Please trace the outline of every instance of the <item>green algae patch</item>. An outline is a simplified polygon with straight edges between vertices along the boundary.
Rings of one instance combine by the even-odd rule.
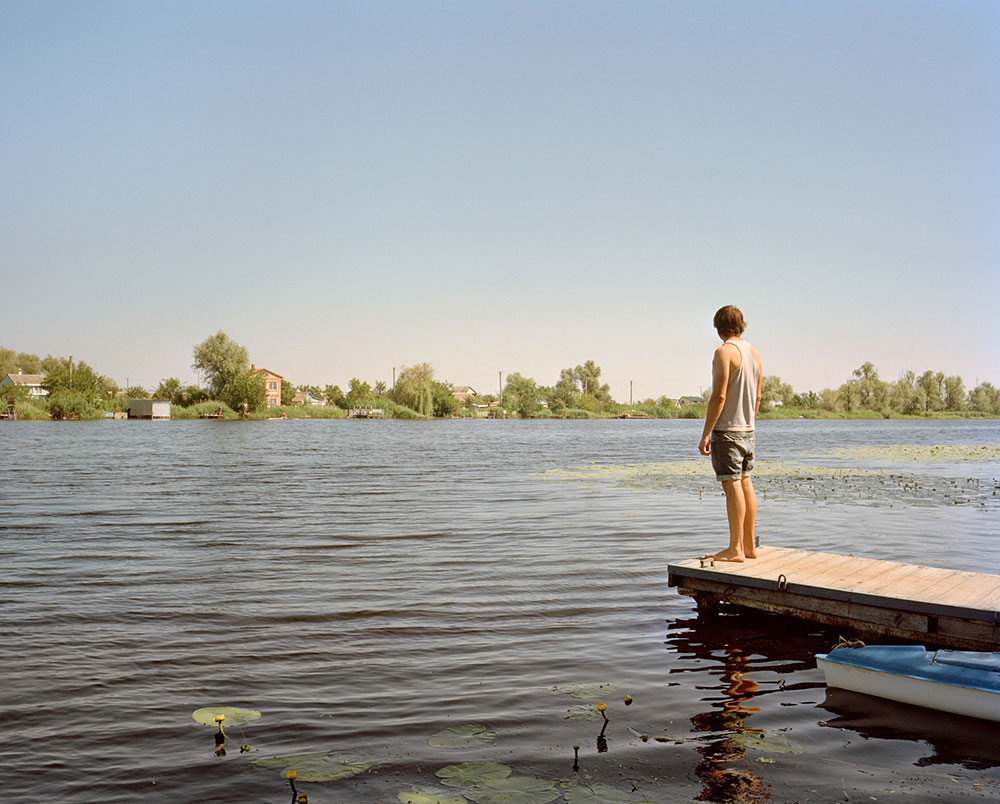
[[[747,731],[734,735],[731,739],[749,749],[771,754],[801,754],[803,749],[791,741],[784,738],[771,736],[761,732],[751,732]]]
[[[447,766],[438,771],[436,775],[444,785],[451,787],[471,788],[484,785],[488,782],[508,778],[511,774],[513,769],[508,766],[493,762],[471,762]]]
[[[579,683],[552,687],[552,691],[569,695],[574,698],[581,699],[593,699],[605,697],[616,689],[615,685],[610,683]]]
[[[401,791],[397,797],[404,804],[468,804],[463,796],[452,791],[430,786],[423,786]]]
[[[839,459],[921,463],[1000,462],[1000,443],[977,445],[899,445],[848,447],[832,449],[826,454]]]
[[[476,747],[490,743],[495,739],[497,733],[481,725],[464,725],[444,730],[431,736],[429,744],[435,747],[464,749]]]
[[[466,798],[479,804],[546,804],[559,798],[560,793],[551,782],[531,777],[510,777],[489,781],[480,786],[465,791]]]
[[[997,445],[983,447],[973,446],[852,448],[836,455],[841,460],[881,459],[883,466],[821,465],[763,460],[756,463],[752,475],[758,496],[768,503],[783,502],[872,507],[932,507],[967,505],[980,510],[994,511],[1000,507],[1000,485],[981,477],[965,477],[929,472],[923,466],[957,464],[960,460],[988,462],[998,459]],[[689,459],[681,461],[658,463],[592,465],[547,471],[541,476],[551,482],[572,483],[598,491],[605,489],[622,489],[645,493],[668,493],[704,496],[722,494],[708,460]],[[913,455],[913,471],[887,464],[889,456]]]
[[[225,706],[217,707],[203,707],[196,710],[192,713],[192,717],[196,722],[206,725],[217,726],[216,716],[224,715],[223,726],[228,727],[239,726],[261,718],[263,714],[254,710]]]
[[[629,804],[631,798],[627,793],[609,785],[601,783],[590,784],[578,783],[569,788],[565,793],[566,804]]]
[[[293,770],[297,772],[297,781],[318,782],[333,781],[349,778],[368,770],[374,763],[366,761],[362,758],[349,754],[321,752],[314,752],[291,755],[279,756],[257,760],[253,764],[260,768],[277,768],[282,770],[283,774]]]

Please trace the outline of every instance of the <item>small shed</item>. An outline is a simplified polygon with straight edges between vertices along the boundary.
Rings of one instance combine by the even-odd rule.
[[[127,403],[127,411],[129,419],[170,419],[170,402],[166,400],[140,399],[129,399]]]

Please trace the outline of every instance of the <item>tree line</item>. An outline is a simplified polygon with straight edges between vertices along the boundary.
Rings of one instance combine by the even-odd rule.
[[[547,417],[604,417],[631,414],[660,418],[704,416],[704,403],[680,408],[672,398],[645,399],[631,406],[613,401],[608,384],[601,382],[601,368],[591,361],[561,370],[557,382],[547,387],[517,372],[507,375],[501,393],[480,395],[465,405],[453,396],[451,383],[437,379],[428,362],[402,368],[391,389],[384,381],[369,382],[353,377],[345,390],[336,385],[295,385],[282,380],[281,406],[290,406],[296,392],[307,392],[330,406],[325,415],[344,415],[353,408],[382,408],[388,415],[406,418],[469,415],[473,403],[488,404],[510,415],[528,418]],[[115,407],[122,397],[163,399],[192,414],[223,404],[231,413],[263,411],[266,403],[265,377],[251,372],[248,351],[221,331],[194,346],[192,367],[203,377],[203,384],[183,385],[178,378],[164,378],[154,390],[133,386],[122,388],[84,362],[50,355],[43,357],[0,347],[0,377],[13,373],[44,374],[45,400],[29,401],[23,388],[3,388],[3,402],[18,405],[21,417],[96,418]],[[985,381],[967,392],[961,378],[927,370],[922,375],[906,370],[895,383],[880,379],[874,366],[866,361],[838,388],[799,393],[777,376],[764,376],[760,410],[765,415],[931,415],[942,414],[1000,416],[1000,390]]]
[[[772,411],[779,407],[803,411],[820,410],[835,413],[871,413],[885,415],[930,415],[946,413],[972,413],[982,415],[1000,415],[1000,389],[985,381],[967,392],[962,378],[928,370],[919,375],[911,370],[904,371],[894,383],[880,378],[874,364],[867,362],[853,371],[849,379],[837,388],[826,389],[821,392],[796,393],[789,384],[774,376],[764,376],[761,396],[762,410]]]

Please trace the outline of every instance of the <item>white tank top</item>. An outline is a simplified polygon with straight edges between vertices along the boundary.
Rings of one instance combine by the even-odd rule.
[[[730,372],[725,403],[721,414],[713,429],[717,431],[727,431],[746,432],[755,430],[755,408],[758,374],[758,369],[749,344],[742,340],[727,340],[726,342],[737,347],[741,355],[741,363],[739,367]]]

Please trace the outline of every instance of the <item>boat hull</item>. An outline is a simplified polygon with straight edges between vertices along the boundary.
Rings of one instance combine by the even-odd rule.
[[[927,652],[919,646],[873,646],[866,648],[841,648],[817,656],[817,666],[824,672],[828,685],[904,703],[956,714],[1000,722],[1000,673],[988,663],[983,667],[951,664],[945,657],[939,662],[936,654]],[[982,654],[986,657],[995,656],[1000,660],[1000,654]]]

